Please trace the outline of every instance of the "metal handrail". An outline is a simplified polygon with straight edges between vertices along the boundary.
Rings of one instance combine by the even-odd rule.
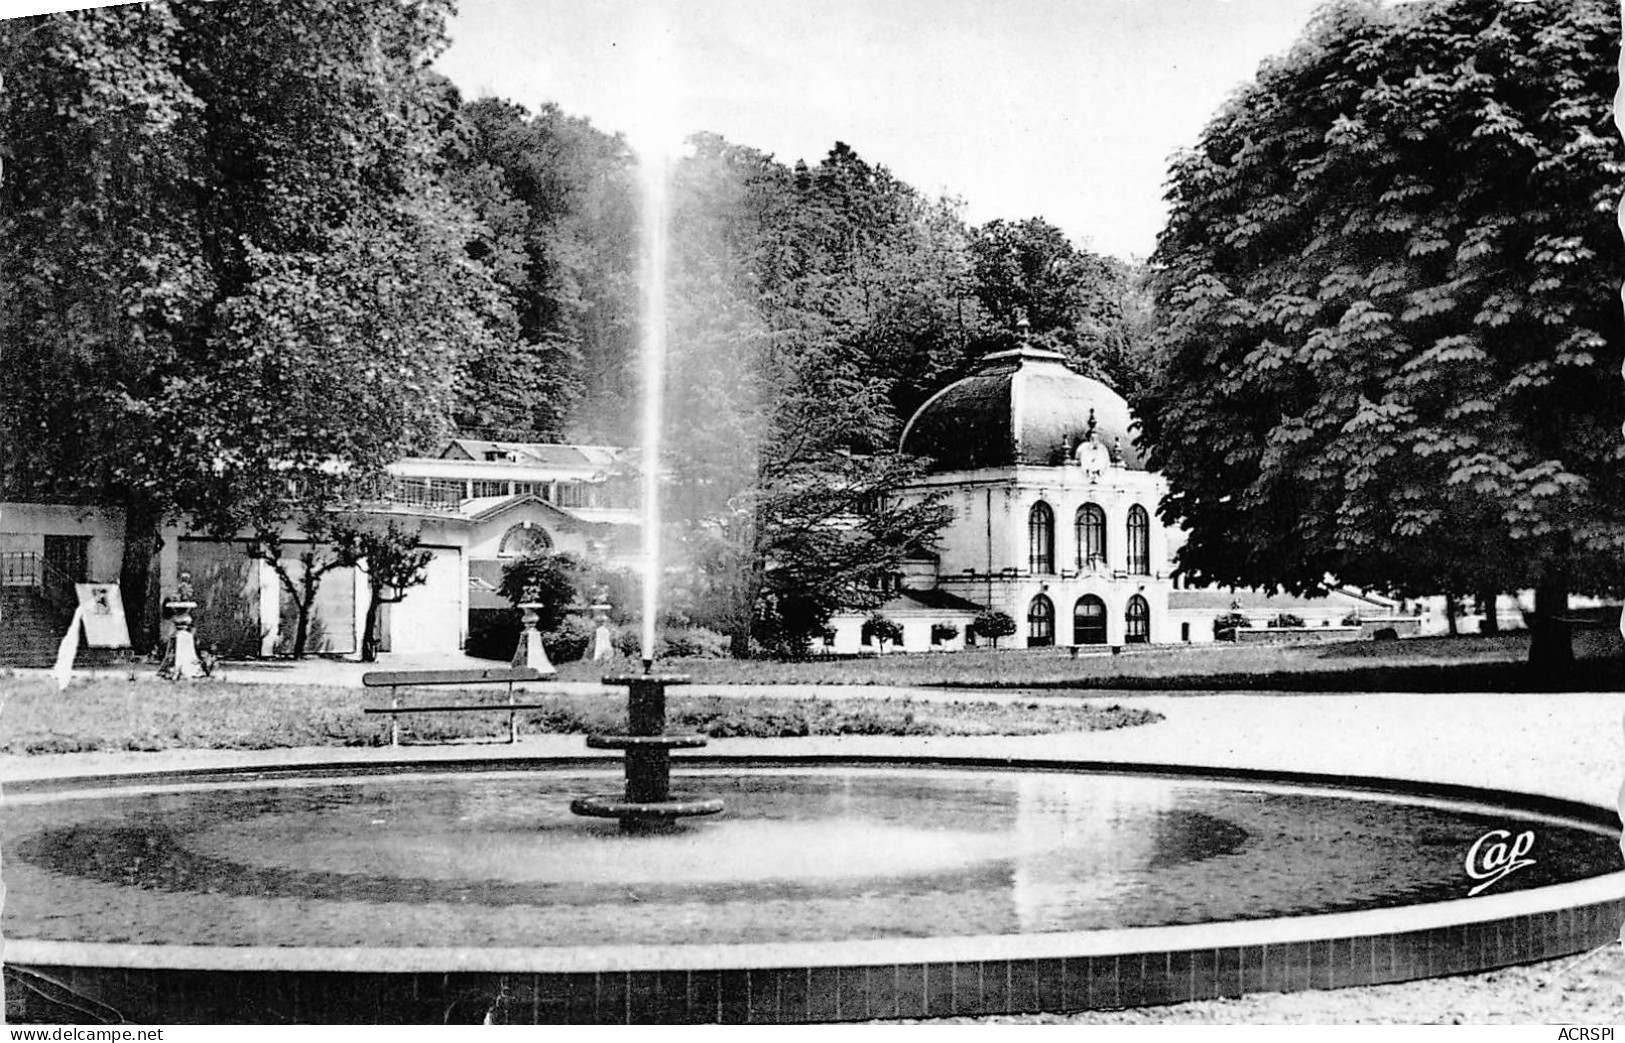
[[[37,552],[23,552],[9,551],[0,553],[0,585],[38,587],[42,584],[41,567],[43,560]]]
[[[50,605],[58,611],[72,611],[77,602],[73,580],[37,552],[25,551],[0,552],[0,586],[13,587],[27,587],[38,590]]]

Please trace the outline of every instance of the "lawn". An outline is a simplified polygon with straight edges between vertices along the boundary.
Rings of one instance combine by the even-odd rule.
[[[767,660],[677,659],[662,661],[662,669],[689,675],[696,683],[892,685],[961,688],[1204,691],[1468,691],[1625,690],[1625,646],[1616,630],[1583,629],[1575,634],[1576,667],[1563,676],[1536,673],[1527,666],[1528,634],[1416,638],[1393,642],[1358,641],[1290,646],[1214,644],[1131,648],[1118,655],[1096,653],[1073,658],[1069,649],[978,649],[947,653],[896,653],[850,658],[817,658],[793,663]],[[562,680],[593,680],[604,674],[638,669],[624,660],[610,663],[570,662],[559,667]]]
[[[46,678],[7,678],[0,751],[11,754],[180,749],[260,749],[289,747],[378,745],[385,739],[385,718],[363,716],[362,705],[386,705],[386,700],[357,689],[294,684],[168,683],[149,678],[142,680],[95,679],[76,683],[62,693]],[[700,732],[715,738],[826,735],[1013,735],[1102,730],[1160,721],[1162,715],[1141,708],[978,701],[915,702],[906,699],[740,698],[676,695],[668,696],[668,722],[672,732]],[[610,695],[527,694],[526,701],[546,704],[547,709],[521,713],[521,734],[619,732],[625,728],[625,693]],[[506,735],[505,714],[428,714],[403,719],[403,731],[416,739],[442,741],[493,739]],[[489,691],[476,694],[438,689],[426,697],[435,703],[501,699]]]

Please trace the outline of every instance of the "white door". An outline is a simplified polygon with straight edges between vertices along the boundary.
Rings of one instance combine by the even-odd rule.
[[[459,650],[463,626],[464,582],[460,554],[458,548],[430,548],[433,554],[427,570],[427,582],[422,586],[411,588],[401,602],[386,606],[381,628],[386,636],[386,647],[391,653],[406,654],[453,652]]]

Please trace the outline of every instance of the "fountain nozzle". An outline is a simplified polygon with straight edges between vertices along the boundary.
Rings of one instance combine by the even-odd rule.
[[[646,676],[652,674],[652,658],[642,658],[643,672]]]

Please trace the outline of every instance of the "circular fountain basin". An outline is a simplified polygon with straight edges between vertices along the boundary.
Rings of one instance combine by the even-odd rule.
[[[586,760],[397,766],[387,771],[224,772],[10,785],[2,818],[8,891],[3,923],[15,974],[73,975],[80,995],[98,967],[122,970],[98,985],[108,1007],[129,1012],[131,981],[183,972],[194,986],[146,989],[168,998],[156,1021],[237,1020],[221,1003],[277,1010],[295,995],[295,1020],[440,1020],[445,1016],[547,1021],[822,1020],[1114,1006],[1391,980],[1470,970],[1580,951],[1617,934],[1622,887],[1618,829],[1599,808],[1535,797],[1364,780],[960,760],[735,763],[707,757],[683,762],[683,783],[725,802],[727,814],[642,837],[570,813],[571,798],[613,783],[619,766]],[[1490,881],[1495,851],[1514,852],[1527,834],[1519,866]],[[235,1001],[201,981],[231,976]],[[279,1000],[245,998],[241,989],[281,989]]]

